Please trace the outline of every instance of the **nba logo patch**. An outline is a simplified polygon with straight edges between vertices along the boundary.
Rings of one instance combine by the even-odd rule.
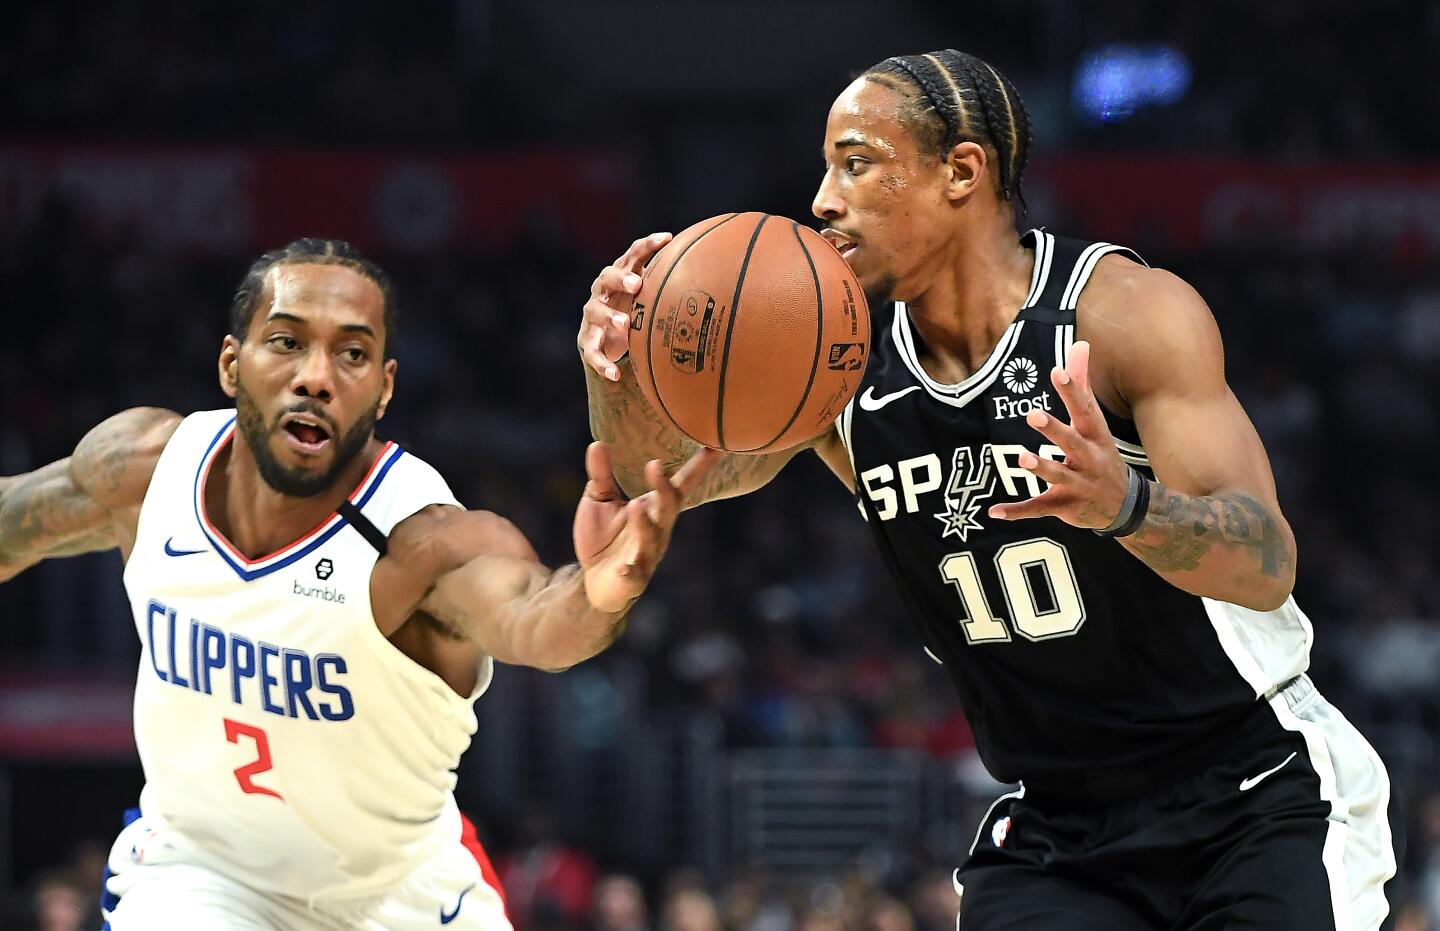
[[[862,369],[864,361],[865,345],[861,343],[833,343],[829,348],[828,369],[842,371],[852,371]]]
[[[1011,826],[1011,818],[1007,816],[995,822],[992,828],[991,835],[993,843],[997,847],[1003,847]]]

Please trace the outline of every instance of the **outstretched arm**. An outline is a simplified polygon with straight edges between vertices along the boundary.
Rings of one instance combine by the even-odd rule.
[[[1119,538],[1121,545],[1172,584],[1190,593],[1261,610],[1271,610],[1286,602],[1294,584],[1296,553],[1293,535],[1280,509],[1266,452],[1250,420],[1225,382],[1220,335],[1207,306],[1188,285],[1166,272],[1137,268],[1127,276],[1131,304],[1091,314],[1089,330],[1105,341],[1107,363],[1095,369],[1131,411],[1154,472],[1147,515],[1134,532]],[[1008,519],[1053,515],[1079,527],[1105,528],[1117,518],[1126,497],[1129,468],[1121,461],[1091,385],[1090,344],[1081,341],[1073,347],[1066,368],[1052,371],[1052,381],[1070,416],[1070,425],[1036,411],[1026,421],[1066,454],[1063,463],[1025,454],[1019,463],[1051,486],[1029,501],[994,506],[991,515]]]
[[[440,622],[453,637],[462,638],[502,662],[553,670],[568,668],[603,651],[622,633],[629,608],[644,590],[666,549],[684,494],[701,482],[716,459],[709,451],[693,457],[672,476],[667,477],[656,460],[645,469],[652,491],[626,502],[612,476],[605,444],[595,443],[587,453],[588,482],[575,516],[574,541],[578,563],[552,571],[543,566],[522,534],[509,522],[491,513],[451,511],[437,516],[425,534],[443,571],[420,603],[420,609]]]
[[[140,407],[111,417],[86,434],[71,456],[20,476],[0,478],[0,583],[7,580],[44,559],[128,546],[133,537],[135,521],[159,453],[180,419],[176,413]]]
[[[623,359],[628,345],[629,314],[646,262],[670,240],[669,234],[659,233],[635,241],[625,253],[596,277],[586,304],[577,343],[585,365],[592,437],[611,446],[617,481],[629,495],[645,491],[643,471],[648,460],[659,459],[667,472],[675,470],[702,447],[677,431],[656,412],[643,395],[628,360]],[[723,454],[709,476],[684,498],[686,509],[711,501],[746,494],[768,484],[799,451],[813,447],[848,487],[854,488],[854,480],[833,428],[814,440],[788,450],[756,455]]]

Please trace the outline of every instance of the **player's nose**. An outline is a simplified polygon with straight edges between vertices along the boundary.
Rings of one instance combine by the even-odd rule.
[[[324,351],[312,351],[303,354],[290,383],[290,390],[297,395],[325,400],[329,400],[334,394],[335,369],[334,362],[329,353]]]
[[[819,186],[811,206],[812,214],[817,218],[823,220],[832,220],[844,215],[844,203],[839,195],[838,186],[833,179],[834,171],[827,171]]]

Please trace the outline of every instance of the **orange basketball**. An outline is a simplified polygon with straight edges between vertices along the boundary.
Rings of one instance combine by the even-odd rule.
[[[684,434],[703,445],[738,453],[760,453],[793,447],[827,430],[859,387],[870,345],[869,313],[863,292],[845,260],[818,232],[781,217],[751,212],[713,217],[684,230],[650,261],[633,307],[629,348],[635,374],[650,404]]]

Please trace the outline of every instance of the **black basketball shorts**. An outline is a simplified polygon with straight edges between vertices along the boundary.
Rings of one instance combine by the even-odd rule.
[[[1096,805],[1061,802],[1022,789],[998,799],[982,821],[968,861],[956,873],[956,890],[962,892],[956,931],[1138,931],[1149,928],[1182,931],[1345,931],[1378,928],[1389,910],[1383,887],[1397,868],[1389,823],[1389,783],[1383,764],[1361,734],[1301,676],[1268,700],[1269,717],[1232,744],[1212,764],[1147,789],[1136,798]]]

